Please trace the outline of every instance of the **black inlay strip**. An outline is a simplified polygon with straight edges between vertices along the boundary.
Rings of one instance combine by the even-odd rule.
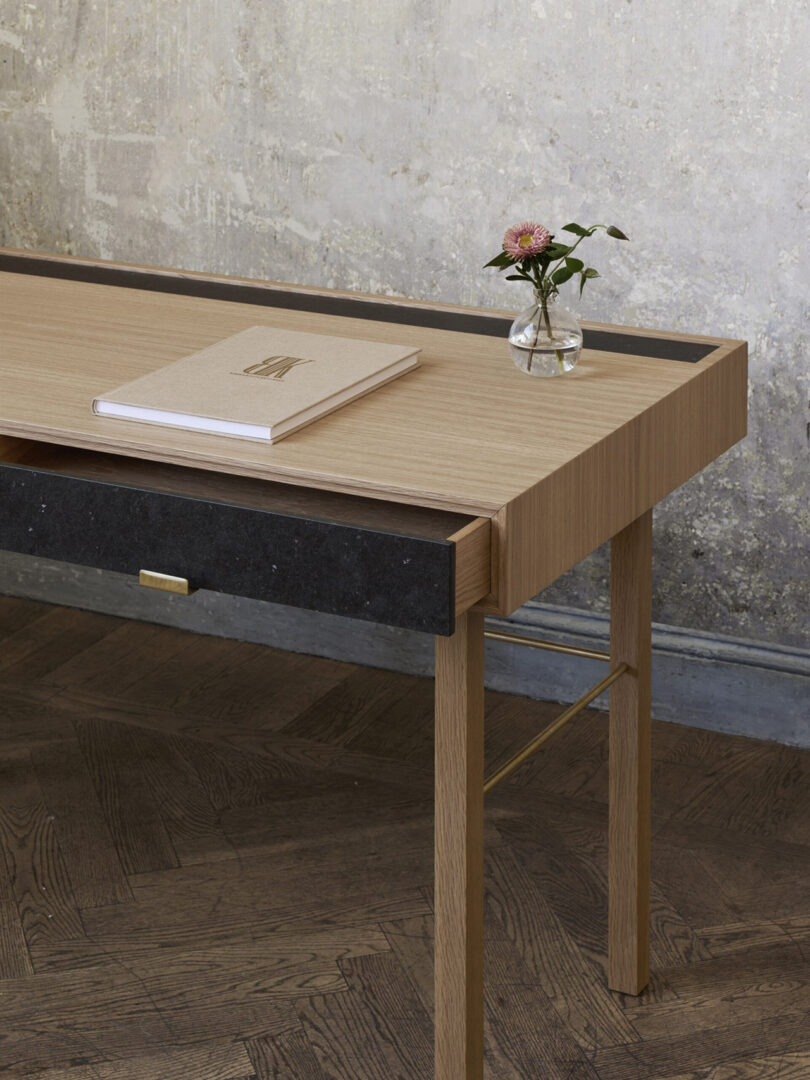
[[[259,284],[210,280],[119,266],[87,265],[68,261],[50,260],[0,252],[0,271],[4,271],[227,301],[424,327],[489,336],[507,336],[511,319],[343,297],[266,288]],[[588,349],[692,363],[696,363],[714,351],[717,346],[707,343],[586,329],[584,333],[584,347]]]

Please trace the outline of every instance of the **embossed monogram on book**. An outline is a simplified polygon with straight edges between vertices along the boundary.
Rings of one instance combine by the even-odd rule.
[[[282,379],[293,367],[312,362],[310,359],[305,359],[284,355],[274,355],[243,369],[243,374],[265,377],[272,377],[278,380]]]

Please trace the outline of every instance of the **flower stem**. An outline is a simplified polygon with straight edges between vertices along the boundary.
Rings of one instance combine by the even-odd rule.
[[[547,296],[542,292],[542,309],[547,332],[550,341],[553,341],[553,336],[548,308]],[[565,373],[564,356],[562,350],[554,349],[555,353],[561,373]]]

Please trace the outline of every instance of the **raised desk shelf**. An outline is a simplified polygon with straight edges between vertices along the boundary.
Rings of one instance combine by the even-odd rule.
[[[444,635],[452,634],[456,617],[489,590],[489,519],[169,465],[22,439],[0,438],[0,548],[135,575],[145,569],[188,579],[191,586]]]

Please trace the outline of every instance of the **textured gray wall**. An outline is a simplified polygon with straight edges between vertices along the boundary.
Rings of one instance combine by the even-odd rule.
[[[661,622],[793,645],[806,644],[810,606],[808,399],[808,335],[810,174],[808,170],[810,5],[800,2],[604,0],[501,2],[494,0],[297,0],[0,0],[0,243],[20,247],[520,309],[528,298],[480,267],[496,249],[505,226],[528,215],[556,227],[568,220],[616,222],[631,236],[632,245],[593,240],[590,256],[605,277],[589,287],[579,312],[586,318],[746,338],[751,344],[751,432],[746,442],[666,501],[657,516],[656,619]],[[545,594],[543,600],[604,609],[606,561],[602,551]]]

